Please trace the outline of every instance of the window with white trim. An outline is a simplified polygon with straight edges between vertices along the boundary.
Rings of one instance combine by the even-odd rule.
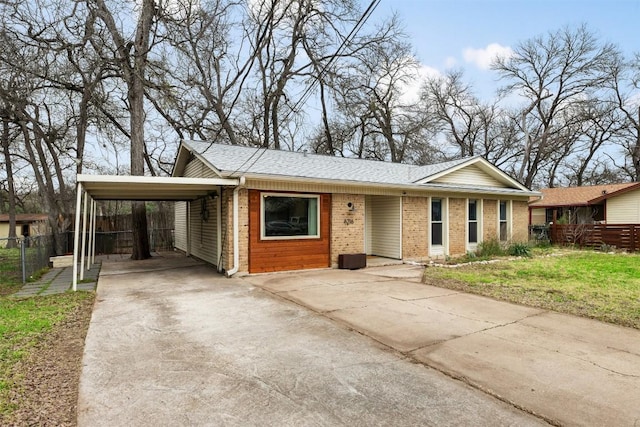
[[[499,200],[499,237],[500,241],[505,241],[509,240],[509,201],[503,200]]]
[[[472,199],[468,199],[468,244],[474,244],[478,243],[478,200]]]
[[[261,193],[261,238],[267,240],[318,238],[320,231],[320,196],[282,193]]]
[[[438,246],[443,245],[443,199],[433,198],[431,201],[431,246]]]

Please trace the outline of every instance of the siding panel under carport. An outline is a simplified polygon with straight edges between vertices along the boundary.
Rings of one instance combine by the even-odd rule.
[[[219,261],[218,246],[218,235],[217,200],[210,197],[187,202],[176,202],[176,215],[175,242],[176,248],[183,250],[198,258],[217,266]],[[213,178],[217,177],[215,173],[198,159],[194,157],[185,167],[183,176],[197,178]],[[184,209],[185,224],[178,226],[178,209]],[[205,203],[204,208],[208,213],[203,215],[203,199]],[[187,233],[190,233],[190,239],[187,238]],[[188,203],[190,209],[185,209]],[[219,190],[212,187],[212,191]],[[184,208],[178,206],[182,203]],[[186,247],[190,242],[190,248]]]
[[[187,202],[175,202],[174,205],[175,218],[174,221],[174,247],[182,251],[188,252],[187,243]]]
[[[189,227],[191,235],[190,244],[190,254],[214,265],[218,266],[217,239],[218,232],[217,227],[217,211],[215,198],[208,197],[190,202],[190,222]]]
[[[401,227],[402,220],[401,211],[401,198],[392,196],[367,196],[366,201],[366,210],[367,254],[397,259],[401,259],[402,244]]]

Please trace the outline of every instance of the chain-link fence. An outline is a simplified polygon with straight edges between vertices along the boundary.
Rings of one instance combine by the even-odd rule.
[[[49,266],[49,258],[55,254],[54,242],[52,236],[48,235],[40,235],[38,236],[23,237],[8,239],[10,238],[0,238],[0,274],[4,275],[10,282],[24,283],[35,273],[40,270]]]
[[[50,257],[56,256],[55,246],[53,236],[49,235],[38,235],[40,236],[20,237],[11,239],[5,238],[0,238],[0,273],[8,282],[17,283],[25,283],[36,272],[50,265]],[[96,255],[107,254],[124,254],[132,252],[133,240],[133,231],[120,231],[118,232],[97,232],[95,236],[95,251]],[[155,229],[149,231],[150,250],[154,252],[174,250],[174,229]],[[73,253],[74,236],[72,231],[66,234],[66,243],[67,253]],[[87,254],[90,249],[86,248]]]

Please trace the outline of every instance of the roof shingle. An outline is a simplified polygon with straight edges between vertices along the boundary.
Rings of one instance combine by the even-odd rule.
[[[588,205],[590,201],[607,194],[622,190],[631,186],[636,185],[636,183],[622,183],[618,184],[611,184],[591,186],[572,187],[560,188],[548,188],[540,190],[543,197],[528,204],[532,207],[573,206],[584,206]]]
[[[224,176],[246,173],[287,176],[316,179],[325,179],[369,183],[396,184],[411,184],[447,169],[452,168],[468,161],[473,158],[466,158],[430,165],[423,166],[313,154],[298,152],[265,149],[252,147],[227,145],[196,141],[185,141],[184,144],[194,152],[198,153]]]

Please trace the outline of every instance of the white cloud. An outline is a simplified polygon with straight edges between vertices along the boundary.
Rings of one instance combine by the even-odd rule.
[[[445,67],[448,68],[452,68],[456,66],[458,61],[457,60],[455,57],[451,56],[450,56],[445,59]]]
[[[443,73],[436,69],[423,64],[422,63],[408,82],[402,85],[400,89],[402,94],[400,98],[400,103],[407,105],[417,101],[419,97],[420,91],[423,82],[426,78],[439,76]]]
[[[488,70],[493,60],[498,56],[509,57],[514,53],[510,47],[506,47],[496,43],[491,43],[484,48],[478,49],[468,48],[463,51],[463,57],[466,62],[473,63],[479,68],[484,70]]]

